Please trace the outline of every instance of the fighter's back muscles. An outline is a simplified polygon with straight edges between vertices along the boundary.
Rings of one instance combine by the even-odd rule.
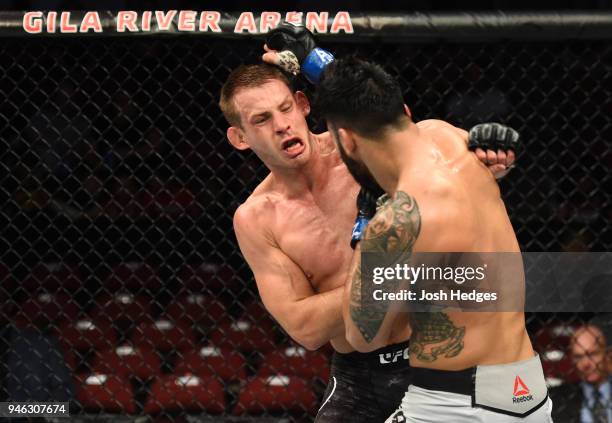
[[[363,251],[398,252],[409,256],[412,252],[464,252],[493,251],[518,252],[518,245],[496,184],[484,168],[465,153],[454,154],[454,149],[445,150],[440,142],[453,134],[452,128],[435,125],[433,133],[425,134],[431,143],[421,140],[432,148],[414,159],[414,163],[400,177],[393,200],[380,210],[370,223],[361,246]],[[533,354],[526,335],[522,313],[414,313],[412,317],[411,365],[456,370],[478,364],[492,364],[510,362],[529,357]],[[365,351],[374,349],[384,344],[399,313],[368,302],[366,296],[372,298],[362,287],[359,272],[359,256],[355,255],[350,286],[345,295],[344,310],[348,340],[356,349]],[[462,143],[464,134],[457,130],[454,143]],[[495,339],[496,343],[484,343],[481,339]]]
[[[272,220],[274,215],[265,211],[267,199],[264,196],[248,201],[239,207],[234,216],[234,229],[242,252],[254,274],[261,298],[267,309],[294,340],[309,349],[317,349],[332,338],[344,334],[344,327],[341,310],[342,286],[322,293],[316,293],[302,269],[278,247],[271,230]]]

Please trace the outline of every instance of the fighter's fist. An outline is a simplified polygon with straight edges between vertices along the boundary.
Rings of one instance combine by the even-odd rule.
[[[520,137],[518,132],[512,128],[498,123],[485,123],[476,125],[469,131],[468,142],[468,148],[476,153],[477,157],[486,164],[497,179],[505,176],[514,165]]]
[[[264,48],[266,52],[262,58],[265,62],[279,66],[284,70],[295,75],[301,72],[307,80],[314,84],[318,83],[320,77],[325,67],[334,60],[332,54],[324,50],[317,47],[313,36],[311,32],[303,26],[285,22],[283,22],[276,28],[272,30],[267,34],[266,41]]]
[[[362,186],[357,197],[356,203],[358,212],[352,232],[350,245],[354,250],[356,245],[361,239],[369,221],[376,214],[377,208],[377,202],[380,197],[385,194],[384,190],[376,184],[376,185],[373,189],[369,189]]]
[[[302,25],[295,24],[286,22],[282,22],[274,29],[269,32],[266,37],[266,44],[269,49],[279,51],[277,52],[288,51],[293,53],[297,59],[299,64],[302,64],[309,53],[317,47],[312,33],[307,28]]]
[[[369,220],[376,214],[377,208],[377,202],[379,198],[385,193],[381,188],[377,186],[375,190],[368,189],[362,186],[358,195],[356,202],[358,213],[364,217]]]

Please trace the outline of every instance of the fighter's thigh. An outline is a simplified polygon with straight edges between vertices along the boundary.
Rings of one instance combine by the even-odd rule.
[[[458,423],[472,423],[476,421],[475,416],[478,411],[471,407],[471,398],[468,396],[444,392],[434,391],[428,390],[413,386],[410,386],[401,403],[401,407],[387,419],[385,423],[421,423],[425,422],[432,423],[445,423],[449,422]]]
[[[350,423],[361,423],[383,421],[380,417],[379,411],[375,404],[374,398],[370,395],[369,388],[366,384],[361,385],[347,382],[337,377],[332,377],[323,398],[323,402],[316,416],[315,423]]]
[[[391,371],[379,372],[374,373],[373,378],[373,389],[382,414],[385,418],[390,415],[398,409],[411,382],[411,375],[410,368],[406,366],[402,368]]]

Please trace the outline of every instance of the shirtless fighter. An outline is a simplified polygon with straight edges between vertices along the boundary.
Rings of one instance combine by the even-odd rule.
[[[222,88],[220,106],[230,125],[226,133],[233,146],[240,150],[252,149],[271,172],[234,214],[234,226],[241,250],[252,270],[264,305],[293,339],[308,349],[315,350],[330,341],[335,351],[330,382],[316,422],[381,422],[396,409],[410,381],[410,371],[406,361],[410,329],[405,327],[374,352],[363,354],[355,351],[345,338],[345,328],[342,316],[342,295],[353,252],[348,245],[350,231],[356,215],[355,200],[360,188],[339,157],[329,133],[315,134],[309,131],[305,118],[310,112],[309,102],[303,93],[293,91],[287,77],[275,66],[260,64],[239,67],[231,73]],[[481,130],[472,141],[493,148],[486,153],[480,149],[476,152],[495,174],[505,173],[514,160],[514,152],[497,150],[500,133],[485,131],[491,125],[480,125]]]
[[[317,92],[316,106],[324,118],[341,155],[351,173],[359,180],[374,179],[391,198],[375,212],[356,248],[346,288],[343,311],[347,340],[356,350],[367,352],[395,342],[400,324],[409,316],[412,333],[410,340],[411,383],[398,409],[386,422],[446,422],[461,423],[550,422],[552,404],[549,398],[539,357],[534,353],[526,330],[524,312],[447,312],[443,309],[427,312],[400,312],[388,305],[381,308],[369,293],[373,281],[361,273],[361,254],[377,252],[393,257],[414,255],[419,252],[521,252],[494,177],[466,150],[467,134],[443,121],[433,120],[414,123],[403,101],[398,83],[378,65],[356,59],[339,59],[325,67]],[[524,276],[519,272],[511,275],[511,283],[524,287]]]

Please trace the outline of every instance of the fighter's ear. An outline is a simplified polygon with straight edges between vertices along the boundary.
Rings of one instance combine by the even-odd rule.
[[[239,150],[246,150],[250,148],[250,147],[246,141],[244,135],[242,131],[239,127],[230,126],[227,130],[227,137],[229,141],[233,147]]]
[[[339,139],[338,142],[341,143],[344,150],[347,154],[352,155],[355,151],[357,147],[355,140],[355,135],[352,131],[342,128],[338,128],[338,131],[337,131]]]
[[[412,119],[412,114],[410,109],[405,103],[404,106],[404,111],[407,116]]]
[[[304,116],[308,116],[309,115],[311,110],[310,103],[306,95],[301,91],[296,91],[294,95],[295,99],[296,102],[299,108],[302,112]]]

